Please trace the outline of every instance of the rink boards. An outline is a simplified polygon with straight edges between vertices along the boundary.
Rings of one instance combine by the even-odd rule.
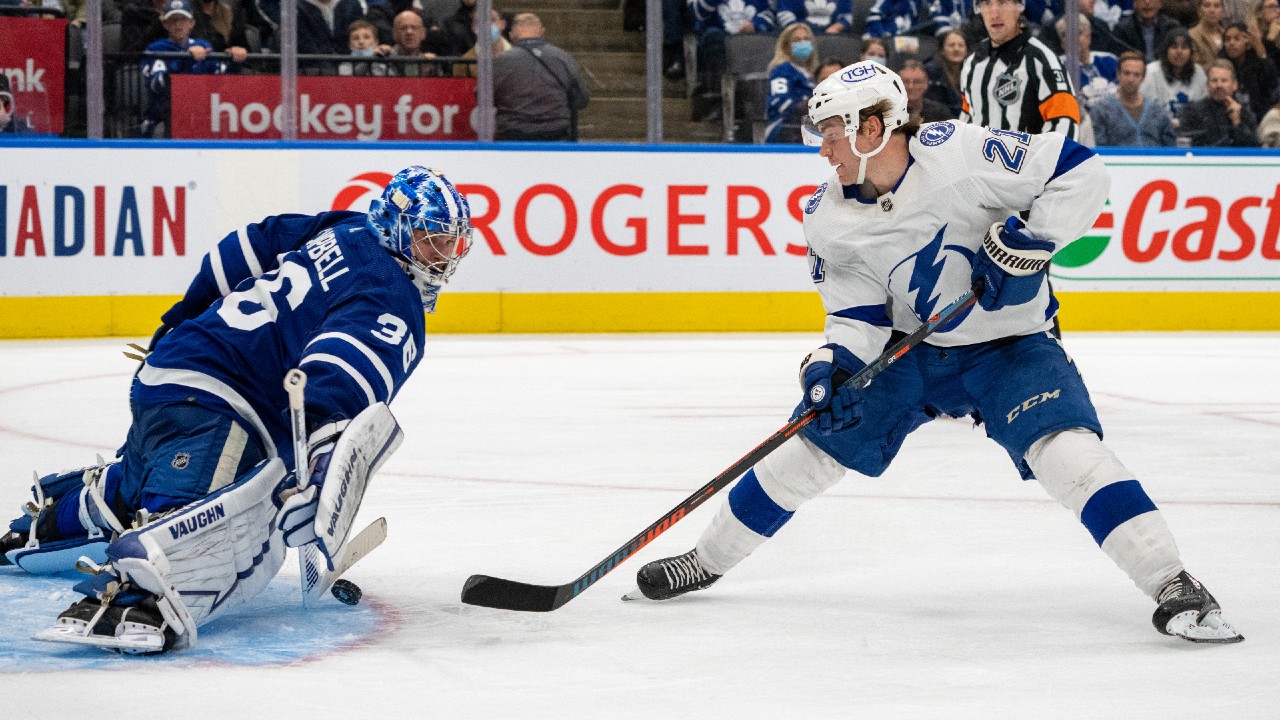
[[[47,141],[0,145],[0,338],[148,335],[199,267],[200,259],[224,234],[270,214],[365,208],[393,172],[411,163],[441,168],[470,200],[477,231],[473,248],[427,324],[431,332],[550,332],[819,331],[824,313],[810,280],[800,223],[805,202],[831,171],[820,157],[798,148],[607,145],[538,145],[297,143],[165,143]],[[1056,255],[1052,274],[1064,328],[1081,330],[1280,330],[1280,155],[1274,152],[1131,150],[1103,155],[1114,179],[1109,204],[1086,236]]]

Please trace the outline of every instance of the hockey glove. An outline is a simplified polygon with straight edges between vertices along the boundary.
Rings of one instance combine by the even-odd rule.
[[[983,241],[983,251],[974,258],[973,279],[983,281],[985,289],[978,301],[983,310],[992,311],[1029,302],[1037,296],[1045,278],[1054,247],[1052,243],[1037,239],[1028,233],[1022,220],[1015,216],[1009,218],[1002,224],[993,224]]]
[[[309,483],[307,488],[296,493],[285,499],[281,508],[278,526],[283,534],[285,544],[289,547],[300,547],[317,539],[314,529],[314,520],[317,512],[319,490],[322,486],[330,464],[337,437],[333,432],[334,425],[327,425],[312,434],[312,440],[317,443],[309,453],[308,463]],[[316,437],[324,436],[322,440]]]
[[[800,371],[801,384],[804,390],[803,407],[807,410],[811,408],[817,411],[816,423],[819,434],[827,435],[854,427],[862,420],[860,391],[842,383],[864,368],[865,364],[844,347],[837,344],[827,344],[809,354],[802,363]]]

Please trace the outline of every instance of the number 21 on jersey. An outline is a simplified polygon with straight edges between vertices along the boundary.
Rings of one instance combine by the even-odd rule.
[[[990,129],[992,137],[988,138],[983,145],[983,155],[989,162],[998,163],[1010,172],[1019,173],[1023,164],[1030,141],[1030,135],[1026,133],[999,129]]]

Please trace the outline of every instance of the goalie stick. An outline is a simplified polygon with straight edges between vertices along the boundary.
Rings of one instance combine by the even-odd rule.
[[[473,575],[465,582],[461,597],[462,603],[499,609],[534,612],[549,612],[560,608],[667,530],[716,493],[726,487],[793,436],[816,417],[816,411],[809,409],[792,420],[739,460],[574,581],[560,585],[536,585],[479,574]],[[982,293],[982,286],[979,280],[971,289],[890,348],[843,384],[858,389],[865,388],[881,372],[907,352],[970,309]]]
[[[295,367],[286,373],[284,384],[289,400],[289,411],[295,459],[295,476],[298,492],[304,491],[309,483],[309,473],[307,465],[305,406],[305,388],[307,380],[307,373]],[[327,572],[318,558],[318,551],[313,543],[308,543],[297,548],[299,565],[300,585],[304,607],[308,606],[314,599],[311,591],[319,584],[322,574]]]

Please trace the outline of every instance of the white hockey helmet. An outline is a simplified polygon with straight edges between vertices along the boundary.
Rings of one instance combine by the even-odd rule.
[[[886,141],[891,131],[904,125],[909,121],[907,96],[901,78],[893,71],[874,61],[860,61],[835,72],[816,86],[808,103],[809,112],[803,125],[802,136],[806,145],[821,146],[822,134],[816,130],[818,124],[830,118],[839,117],[844,121],[846,135],[853,135],[859,129],[861,112],[886,99],[891,105],[883,117]],[[879,149],[866,156],[877,154]]]

